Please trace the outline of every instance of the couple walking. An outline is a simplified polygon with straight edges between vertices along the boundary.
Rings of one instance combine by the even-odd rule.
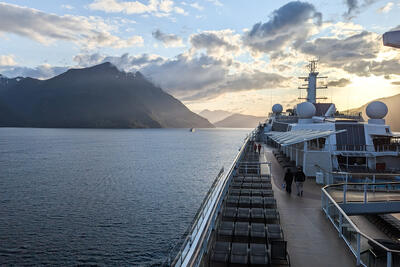
[[[298,166],[297,170],[294,174],[289,167],[287,170],[284,177],[286,190],[290,195],[291,191],[291,190],[293,179],[294,178],[296,185],[297,191],[297,195],[299,196],[303,196],[303,184],[305,180],[305,175],[303,171],[302,170],[301,166]]]
[[[257,145],[255,142],[254,145],[254,152],[258,153],[257,152],[257,148],[258,150],[259,155],[261,151],[261,149],[262,147],[260,143]]]

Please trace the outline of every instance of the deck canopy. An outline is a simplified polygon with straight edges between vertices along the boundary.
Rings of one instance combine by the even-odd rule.
[[[272,139],[272,140],[278,143],[282,146],[286,146],[304,142],[319,138],[327,137],[333,134],[339,133],[345,131],[345,130],[338,131],[328,130],[320,131],[322,130],[293,130],[295,131],[281,132],[276,132],[272,131],[266,134]]]

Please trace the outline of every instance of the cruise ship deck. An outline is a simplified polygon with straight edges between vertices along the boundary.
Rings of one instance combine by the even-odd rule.
[[[278,266],[281,264],[290,264],[290,260],[287,252],[287,244],[280,223],[279,213],[272,188],[270,170],[270,165],[266,162],[260,162],[260,155],[252,149],[252,143],[245,148],[244,156],[238,164],[222,204],[221,211],[218,216],[216,226],[213,232],[207,252],[203,258],[202,262],[203,266]]]
[[[268,161],[272,163],[272,187],[277,201],[281,219],[281,224],[284,231],[292,266],[296,267],[321,266],[355,266],[356,262],[353,256],[330,223],[321,209],[321,187],[315,184],[315,181],[306,181],[304,184],[304,196],[299,198],[296,194],[295,184],[292,185],[292,193],[290,196],[282,187],[284,172],[272,153],[272,149],[268,146],[264,146],[264,152],[259,159],[262,161]]]
[[[246,141],[229,171],[225,174],[217,177],[202,205],[188,235],[171,266],[199,266],[203,267],[224,266],[293,266],[297,267],[310,266],[398,266],[397,251],[393,250],[393,262],[387,261],[385,257],[379,256],[374,260],[369,259],[372,245],[371,239],[386,240],[391,239],[364,216],[354,214],[340,222],[341,232],[333,226],[339,218],[337,214],[332,213],[333,209],[325,207],[324,188],[316,183],[315,179],[306,179],[303,197],[297,196],[295,183],[292,187],[292,193],[288,194],[283,188],[284,167],[277,159],[272,147],[264,144],[260,154],[253,151],[254,141]],[[348,198],[360,198],[360,192],[350,191],[346,193]],[[334,198],[335,188],[330,191]],[[368,234],[368,238],[364,238],[363,233]]]

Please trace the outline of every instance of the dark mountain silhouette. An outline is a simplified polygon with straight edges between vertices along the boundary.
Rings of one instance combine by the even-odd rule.
[[[10,79],[0,76],[0,126],[37,127],[118,128],[189,128],[214,127],[207,120],[192,112],[176,99],[151,83],[140,72],[132,73],[120,72],[112,63],[104,63],[89,68],[79,69],[71,69],[64,73],[48,80],[40,80],[29,78],[18,78]]]
[[[218,122],[213,123],[216,127],[235,128],[255,128],[261,122],[265,122],[266,118],[267,117],[260,117],[248,115],[238,114],[234,114]]]
[[[214,123],[222,120],[226,118],[231,115],[232,115],[232,113],[227,111],[221,110],[215,110],[211,111],[211,110],[206,109],[197,114],[203,117],[210,121],[212,123]]]
[[[377,99],[372,101],[377,101],[375,100],[381,101],[387,105],[388,109],[388,113],[386,117],[385,116],[386,124],[387,124],[391,126],[391,130],[393,131],[400,132],[400,121],[398,117],[400,113],[400,94],[398,94],[393,96],[382,98]],[[362,112],[363,117],[367,122],[368,118],[366,115],[366,108],[371,101],[361,106],[361,107],[349,110],[349,112]]]

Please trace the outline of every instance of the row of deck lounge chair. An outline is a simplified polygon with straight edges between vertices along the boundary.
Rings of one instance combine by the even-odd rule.
[[[248,266],[273,266],[290,265],[290,260],[287,251],[287,244],[284,238],[284,234],[280,224],[280,218],[272,187],[270,176],[262,175],[241,173],[239,172],[233,178],[226,194],[215,230],[215,238],[209,256],[209,262],[208,266],[225,266],[239,267]],[[258,162],[258,155],[251,151],[247,151],[247,154],[242,161],[251,161]]]
[[[284,154],[283,153],[283,152],[278,150],[274,150],[273,153],[278,162],[283,169],[285,169],[289,168],[293,171],[297,170],[296,169],[296,162],[292,160]]]

